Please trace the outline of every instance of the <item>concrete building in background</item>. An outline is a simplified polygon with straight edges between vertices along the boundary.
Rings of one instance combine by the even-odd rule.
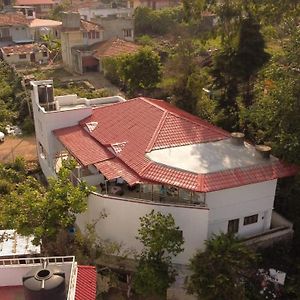
[[[36,17],[41,18],[49,17],[49,14],[52,9],[58,4],[58,2],[53,0],[15,0],[15,5],[20,6],[24,6],[24,7],[28,6],[33,7]]]
[[[177,6],[180,2],[181,1],[176,0],[128,0],[127,3],[127,7],[130,8],[135,9],[138,7],[147,7],[155,10],[158,9]]]
[[[49,60],[49,51],[47,47],[43,45],[37,44],[26,44],[22,45],[18,45],[5,47],[0,48],[0,56],[3,60],[9,64],[14,65],[18,65],[35,64],[47,64]]]
[[[96,8],[84,7],[78,9],[78,12],[82,18],[88,21],[91,21],[96,18],[101,18],[114,17],[112,16],[119,17],[132,17],[133,15],[134,10],[131,8],[118,8],[106,7]]]
[[[60,38],[60,28],[62,23],[58,21],[44,19],[40,19],[36,18],[29,13],[28,14],[29,10],[20,11],[16,10],[18,11],[4,12],[0,13],[0,47],[7,46],[12,46],[16,44],[22,44],[36,42],[40,41],[41,35],[49,34],[55,38]]]
[[[82,19],[79,13],[65,13],[63,16],[61,38],[63,64],[67,70],[81,74],[90,71],[102,71],[102,57],[114,56],[133,53],[137,51],[140,47],[133,42],[134,36],[132,19],[111,17],[113,18],[99,18],[89,21]]]
[[[89,195],[87,212],[79,216],[77,222],[80,228],[98,217],[103,210],[109,215],[96,226],[96,230],[101,237],[121,243],[126,247],[140,251],[142,246],[136,237],[140,222],[139,218],[153,210],[172,214],[177,224],[181,229],[184,240],[184,252],[174,259],[175,263],[186,265],[197,249],[203,249],[208,238],[221,232],[232,233],[252,245],[290,237],[293,232],[291,224],[273,211],[275,193],[278,178],[293,176],[299,170],[296,166],[287,164],[270,155],[270,148],[266,146],[254,146],[244,141],[242,134],[231,134],[175,107],[161,100],[142,98],[128,100],[118,97],[91,99],[80,98],[75,95],[69,95],[54,97],[52,80],[32,82],[32,100],[39,162],[46,177],[54,176],[64,158],[74,157],[79,164],[73,174],[75,182],[82,180],[96,187],[97,191]]]

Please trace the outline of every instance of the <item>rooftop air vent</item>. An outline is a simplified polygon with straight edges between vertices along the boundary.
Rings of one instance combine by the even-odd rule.
[[[231,134],[231,140],[234,145],[238,145],[240,146],[244,145],[244,137],[245,137],[244,133],[238,132],[234,132],[232,133]]]
[[[261,158],[265,159],[269,159],[270,157],[271,151],[271,147],[270,147],[266,145],[256,145],[255,148],[257,152],[260,156]]]

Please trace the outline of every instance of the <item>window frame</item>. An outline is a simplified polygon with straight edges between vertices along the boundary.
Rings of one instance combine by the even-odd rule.
[[[227,233],[231,234],[235,234],[239,232],[239,223],[240,219],[236,218],[238,219],[233,219],[228,221],[227,232]]]
[[[258,214],[253,214],[255,215],[252,215],[244,217],[243,224],[245,226],[257,223],[258,221]]]

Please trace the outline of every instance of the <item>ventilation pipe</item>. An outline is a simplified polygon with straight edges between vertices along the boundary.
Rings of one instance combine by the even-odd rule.
[[[234,145],[243,146],[244,144],[244,137],[245,137],[244,133],[238,132],[235,132],[231,133],[231,140]]]
[[[270,147],[266,145],[257,145],[255,146],[256,152],[261,158],[265,159],[269,159],[270,157],[271,151],[271,147]]]

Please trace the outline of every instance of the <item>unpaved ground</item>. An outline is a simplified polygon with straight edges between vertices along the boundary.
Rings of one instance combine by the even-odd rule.
[[[35,136],[24,137],[20,137],[6,136],[5,140],[4,142],[0,144],[0,162],[10,162],[14,160],[17,156],[21,156],[25,158],[25,160],[29,161],[36,160],[37,158],[36,147],[36,143]]]
[[[82,74],[84,75],[72,74],[71,76],[67,76],[63,78],[63,81],[68,80],[79,80],[77,79],[89,81],[96,89],[106,88],[111,90],[112,92],[116,94],[120,94],[120,90],[106,79],[102,73],[96,72],[88,72],[86,73]]]

